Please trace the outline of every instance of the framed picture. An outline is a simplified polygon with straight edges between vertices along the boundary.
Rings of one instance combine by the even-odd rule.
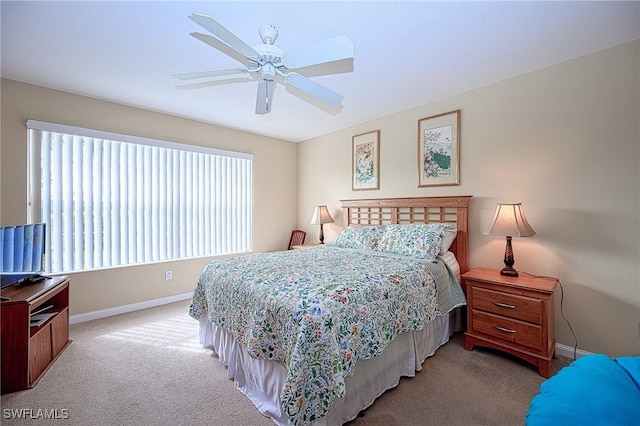
[[[460,109],[418,120],[418,187],[453,185],[459,185],[459,156],[460,134]]]
[[[358,135],[352,137],[352,190],[362,190],[379,189],[379,148],[380,130],[374,131]]]

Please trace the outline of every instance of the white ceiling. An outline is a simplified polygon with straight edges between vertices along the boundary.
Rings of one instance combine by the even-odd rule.
[[[185,2],[109,2],[1,1],[1,71],[2,77],[288,140],[298,142],[495,82],[640,38],[640,2],[432,2],[428,1],[284,2],[263,1]],[[171,74],[240,66],[232,58],[190,36],[189,32],[208,32],[186,17],[194,12],[212,16],[249,45],[259,45],[258,26],[269,23],[280,31],[276,44],[286,51],[344,33],[356,44],[352,70],[336,74],[307,76],[344,96],[342,110],[332,111],[314,105],[282,85],[277,85],[271,114],[261,116],[254,114],[257,82],[252,80],[185,89]]]

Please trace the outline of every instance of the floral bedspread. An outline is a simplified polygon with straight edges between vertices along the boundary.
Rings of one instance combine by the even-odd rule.
[[[438,296],[431,269],[449,270],[440,259],[436,263],[373,251],[363,251],[327,246],[313,248],[269,253],[251,254],[239,257],[214,260],[205,267],[197,284],[190,309],[190,315],[197,319],[204,313],[225,331],[234,333],[253,357],[281,361],[287,368],[287,378],[280,396],[282,408],[294,425],[308,424],[322,417],[330,410],[333,400],[345,394],[345,380],[358,361],[375,357],[401,332],[418,330],[437,315],[444,315],[452,308],[466,303],[458,282],[453,278],[456,289],[451,292],[449,282],[442,285],[450,294]]]

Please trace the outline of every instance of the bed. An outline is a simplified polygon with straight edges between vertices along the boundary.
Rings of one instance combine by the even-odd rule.
[[[201,344],[210,348],[228,368],[228,376],[262,413],[278,424],[335,425],[352,420],[386,390],[396,386],[402,376],[413,376],[460,325],[459,308],[465,304],[458,277],[468,269],[467,213],[470,196],[342,200],[344,230],[333,242],[314,248],[268,253],[259,253],[211,261],[203,270],[195,290],[190,309],[190,315],[199,320]]]

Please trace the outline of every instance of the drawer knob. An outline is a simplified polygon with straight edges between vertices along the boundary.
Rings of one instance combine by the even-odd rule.
[[[513,333],[517,332],[515,330],[509,329],[503,327],[497,326],[494,325],[494,328],[500,331],[513,334]]]
[[[495,305],[501,307],[511,309],[515,309],[516,307],[515,305],[511,305],[498,302],[493,302]]]

